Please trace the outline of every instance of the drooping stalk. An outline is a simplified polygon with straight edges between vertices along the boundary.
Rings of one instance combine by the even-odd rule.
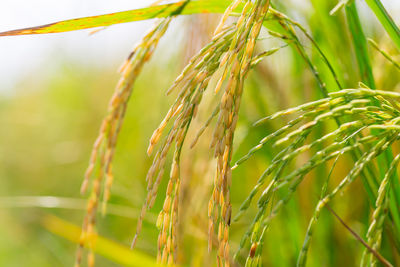
[[[366,84],[373,89],[376,88],[368,53],[367,40],[363,32],[357,9],[355,2],[351,2],[345,7],[349,28],[351,32],[357,60],[362,80]],[[400,232],[400,216],[398,206],[400,195],[400,186],[398,177],[396,172],[392,173],[395,177],[393,186],[390,190],[392,196],[389,201],[390,210],[395,227],[397,236]],[[393,154],[390,148],[377,158],[379,166],[385,166],[387,169],[393,160]],[[385,172],[384,168],[379,168],[381,178],[379,180],[383,179],[385,176]],[[371,132],[376,135],[380,130],[375,130]],[[375,3],[380,1],[371,1]],[[374,104],[378,104],[376,100]]]

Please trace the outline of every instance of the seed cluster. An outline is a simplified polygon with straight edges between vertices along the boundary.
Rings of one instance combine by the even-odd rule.
[[[378,196],[376,200],[375,207],[376,207],[372,215],[372,221],[368,229],[367,236],[369,246],[376,251],[379,250],[382,240],[383,224],[388,214],[387,210],[389,205],[389,200],[388,198],[391,182],[393,178],[393,173],[395,172],[400,160],[400,153],[394,159],[391,164],[384,178],[381,182],[378,191]],[[377,259],[366,249],[363,254],[361,266],[373,266],[377,266]],[[370,264],[368,265],[368,254],[370,255],[369,260]]]
[[[213,192],[209,204],[208,214],[209,218],[209,248],[211,251],[213,236],[217,232],[218,266],[229,266],[229,246],[228,242],[231,208],[229,189],[231,182],[231,170],[230,163],[232,152],[233,135],[236,127],[243,88],[244,80],[255,59],[259,61],[264,55],[257,57],[253,56],[254,47],[264,19],[269,7],[269,1],[258,1],[254,3],[247,1],[237,22],[225,26],[228,16],[242,1],[234,1],[227,9],[215,31],[212,41],[202,49],[190,61],[168,91],[167,94],[180,89],[177,97],[164,119],[152,135],[148,149],[150,155],[161,138],[169,122],[174,120],[173,125],[155,155],[153,163],[147,175],[148,189],[148,195],[140,216],[135,237],[133,242],[134,246],[141,228],[141,224],[147,210],[153,206],[164,171],[167,154],[174,141],[176,145],[172,166],[163,208],[158,217],[157,225],[160,230],[158,242],[158,258],[164,263],[172,263],[176,257],[176,224],[179,201],[179,158],[188,127],[195,116],[210,80],[215,73],[221,73],[215,88],[215,95],[224,87],[218,106],[207,121],[204,127],[200,129],[192,144],[193,147],[198,139],[214,118],[218,116],[212,140],[210,146],[215,149],[215,156],[217,163]],[[269,51],[268,55],[274,53]]]
[[[177,214],[178,210],[180,177],[179,176],[179,160],[183,145],[189,125],[196,114],[204,92],[207,87],[212,75],[216,70],[218,65],[214,64],[207,64],[210,62],[218,62],[219,58],[227,46],[226,41],[232,34],[232,27],[223,30],[219,35],[214,36],[211,42],[192,58],[181,74],[175,81],[171,88],[167,91],[167,95],[174,90],[181,89],[174,103],[170,108],[165,117],[150,139],[149,146],[147,151],[150,156],[155,147],[159,142],[169,122],[174,120],[173,125],[164,139],[161,143],[146,177],[148,193],[138,221],[136,234],[132,244],[134,247],[142,226],[142,221],[147,210],[153,207],[157,194],[159,186],[165,170],[166,158],[171,146],[175,141],[175,149],[173,162],[171,168],[171,172],[163,208],[157,220],[157,226],[160,230],[160,234],[158,243],[159,253],[159,258],[165,263],[177,256],[174,256],[176,240],[176,232]]]
[[[229,246],[228,242],[232,208],[230,201],[229,188],[231,185],[232,173],[230,163],[233,149],[232,145],[234,132],[236,127],[243,89],[244,80],[248,73],[253,59],[254,46],[261,29],[262,23],[269,7],[269,1],[257,1],[253,6],[249,1],[244,6],[243,11],[237,22],[234,36],[228,51],[224,55],[221,60],[219,68],[223,69],[223,73],[218,82],[215,91],[219,91],[228,73],[230,73],[226,86],[221,99],[219,115],[211,143],[211,147],[215,147],[215,156],[217,160],[217,165],[212,196],[209,202],[208,217],[209,215],[209,250],[212,246],[212,237],[214,232],[214,228],[218,226],[218,266],[229,266]],[[228,8],[227,12],[233,9],[238,2],[238,0],[232,4],[232,9]],[[225,12],[223,19],[226,17]]]
[[[115,150],[117,140],[126,111],[128,102],[132,92],[134,83],[143,66],[151,57],[160,39],[164,34],[170,22],[170,18],[159,20],[154,28],[150,31],[134,49],[127,58],[121,69],[122,74],[108,107],[108,114],[103,121],[100,130],[99,134],[94,144],[88,168],[85,174],[85,178],[81,188],[81,192],[85,193],[89,185],[91,177],[94,176],[91,193],[87,207],[87,213],[84,219],[76,260],[75,266],[80,266],[82,255],[82,249],[85,244],[89,247],[88,266],[94,266],[94,260],[93,247],[95,243],[95,233],[96,215],[101,196],[102,184],[103,182],[103,213],[105,213],[106,203],[110,196],[110,189],[113,181],[112,166],[112,162]]]
[[[384,221],[391,210],[389,198],[391,182],[400,159],[400,154],[395,157],[382,180],[378,180],[370,167],[373,160],[400,138],[400,94],[366,88],[346,89],[330,94],[317,69],[313,64],[294,28],[298,27],[321,57],[335,81],[338,89],[343,89],[335,72],[325,55],[304,27],[284,14],[270,7],[270,0],[233,0],[222,16],[210,43],[202,48],[190,61],[166,93],[178,91],[176,99],[161,123],[151,136],[147,152],[149,156],[156,150],[153,161],[146,178],[148,192],[138,220],[136,233],[131,246],[136,244],[146,212],[153,207],[166,169],[168,152],[174,147],[173,157],[163,206],[158,216],[156,225],[159,230],[157,259],[160,263],[171,265],[177,262],[178,232],[178,217],[180,202],[180,189],[183,178],[180,171],[180,162],[183,146],[192,121],[196,116],[203,97],[208,87],[213,84],[217,104],[213,112],[196,134],[191,144],[192,148],[207,128],[216,120],[209,148],[213,149],[216,165],[212,193],[208,205],[208,248],[210,252],[215,245],[217,254],[217,266],[229,266],[232,261],[230,256],[229,233],[232,210],[230,191],[232,180],[232,171],[273,140],[275,146],[285,146],[272,160],[239,210],[235,220],[244,214],[259,192],[258,211],[253,222],[241,241],[237,256],[247,246],[246,266],[261,265],[263,241],[271,220],[290,199],[305,176],[318,166],[335,158],[330,173],[323,185],[320,198],[309,224],[297,265],[305,266],[311,238],[322,209],[339,193],[343,192],[356,178],[360,173],[365,173],[368,186],[375,195],[376,205],[367,234],[367,244],[374,250],[380,249]],[[289,45],[293,46],[311,70],[325,98],[274,114],[256,122],[261,125],[265,121],[295,114],[298,115],[281,128],[265,137],[243,157],[231,167],[234,134],[236,129],[245,81],[250,69],[266,57]],[[133,50],[121,68],[121,78],[109,103],[107,116],[103,121],[94,147],[80,192],[85,193],[92,181],[91,192],[83,225],[75,266],[80,266],[83,246],[89,246],[88,265],[94,266],[93,248],[96,242],[96,214],[102,197],[102,212],[105,213],[113,180],[112,165],[117,140],[125,115],[129,99],[132,93],[134,83],[143,66],[149,59],[170,24],[171,18],[158,20],[155,26]],[[268,31],[270,36],[280,39],[287,44],[254,55],[255,46],[263,24],[267,20],[276,22],[280,32]],[[347,153],[355,155],[355,165],[332,191],[328,192],[329,178],[337,161]],[[308,143],[307,138],[319,125],[335,120],[337,128]],[[285,168],[302,155],[316,151],[307,162],[290,172]],[[376,266],[377,260],[369,249],[364,251],[362,265]],[[400,66],[371,40],[373,46],[397,67]],[[273,203],[272,198],[277,190],[282,190],[286,195]],[[229,19],[237,9],[242,9],[235,21]],[[343,123],[338,119],[351,114],[351,119]],[[212,78],[216,78],[216,84],[210,83]],[[158,0],[153,5],[164,1]]]
[[[399,93],[361,88],[359,89],[347,89],[332,93],[328,97],[293,108],[279,112],[260,120],[257,124],[284,116],[296,114],[296,118],[290,121],[283,127],[265,137],[242,158],[237,161],[233,168],[237,167],[248,159],[255,153],[273,140],[275,146],[290,143],[279,153],[275,157],[259,179],[257,184],[242,205],[235,219],[236,221],[246,211],[257,194],[261,191],[258,203],[258,212],[250,228],[241,241],[238,253],[248,244],[250,246],[246,264],[260,264],[262,243],[271,220],[277,213],[290,199],[305,175],[321,164],[325,163],[332,159],[337,159],[347,153],[357,150],[363,151],[362,153],[349,173],[331,192],[326,193],[329,176],[323,187],[321,196],[309,224],[303,246],[298,259],[298,266],[304,266],[314,227],[322,210],[330,200],[349,186],[362,171],[369,171],[368,164],[393,144],[396,140],[400,139],[400,110]],[[389,183],[398,164],[400,156],[396,156],[382,181],[374,180],[367,180],[374,192],[378,192],[373,219],[367,235],[369,245],[377,250],[380,246],[383,222],[387,216]],[[338,128],[307,144],[305,142],[307,137],[320,124],[347,115],[351,115],[351,121],[341,124]],[[297,157],[303,153],[319,147],[323,142],[325,147],[317,151],[305,164],[291,172],[285,172],[285,168]],[[278,200],[275,204],[270,204],[274,192],[281,189],[285,189],[286,195]],[[265,185],[267,178],[272,175],[269,185]],[[365,260],[370,252],[366,251],[364,255]],[[377,133],[372,133],[377,129],[381,130]],[[375,262],[376,258],[371,258],[371,262]],[[375,185],[379,184],[379,190]],[[378,179],[372,175],[373,179]]]

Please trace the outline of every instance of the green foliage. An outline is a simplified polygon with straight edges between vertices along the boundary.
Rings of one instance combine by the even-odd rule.
[[[121,70],[121,78],[115,89],[95,142],[81,192],[90,191],[86,214],[80,235],[74,227],[54,218],[45,224],[48,229],[79,244],[75,266],[81,265],[83,248],[89,248],[88,265],[94,266],[94,253],[102,254],[118,264],[154,265],[155,260],[136,251],[130,252],[124,247],[117,248],[108,241],[97,236],[98,216],[101,201],[104,216],[107,200],[113,202],[111,184],[121,176],[118,169],[136,170],[142,177],[147,168],[146,184],[136,181],[145,200],[141,210],[136,202],[137,231],[132,246],[142,244],[140,232],[155,248],[149,252],[164,264],[209,265],[216,260],[218,266],[240,265],[303,266],[351,266],[360,260],[362,266],[399,265],[400,239],[400,183],[397,171],[399,161],[400,101],[397,55],[392,46],[400,48],[399,30],[379,0],[366,1],[390,37],[390,42],[378,36],[372,36],[386,45],[384,50],[368,37],[374,34],[363,26],[355,1],[334,2],[310,0],[312,7],[304,17],[305,23],[299,23],[290,17],[294,14],[291,4],[264,0],[248,1],[225,1],[203,0],[151,6],[147,8],[59,22],[42,26],[0,33],[0,36],[63,32],[161,17],[129,55]],[[175,16],[199,13],[223,13],[210,41],[191,58],[166,93],[176,98],[165,111],[169,103],[143,107],[142,112],[152,112],[161,122],[151,137],[147,151],[150,156],[155,151],[152,161],[138,161],[133,169],[118,161],[117,141],[122,139],[121,150],[129,144],[121,129],[128,126],[133,113],[128,112],[134,88],[150,88],[155,82],[146,75],[142,85],[138,79],[146,62],[158,59],[152,56]],[[337,217],[347,230],[336,231]],[[143,141],[133,147],[144,152]],[[354,241],[345,237],[348,233],[357,236]],[[265,117],[256,122],[253,128],[250,123],[258,117]],[[191,150],[196,145],[201,157]],[[161,200],[157,198],[164,190],[166,196]],[[166,87],[170,81],[153,87]],[[158,218],[151,212],[155,209],[159,212]],[[132,234],[123,232],[124,239]],[[325,207],[331,212],[324,215]],[[367,39],[374,49],[369,49]],[[148,212],[152,218],[149,225]]]
[[[96,235],[91,237],[91,238],[95,239],[95,244],[94,251],[99,254],[115,262],[124,266],[130,266],[134,267],[145,266],[160,267],[164,265],[159,264],[151,257],[143,253],[137,251],[133,251],[128,248],[130,247],[125,247],[107,239]],[[80,232],[81,232],[80,228],[59,218],[52,216],[48,215],[43,218],[42,223],[45,228],[51,232],[58,235],[63,237],[75,243],[79,243]]]

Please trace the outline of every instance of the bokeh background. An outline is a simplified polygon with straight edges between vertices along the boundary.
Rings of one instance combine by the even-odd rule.
[[[117,70],[133,46],[154,22],[146,21],[111,26],[92,35],[88,30],[60,34],[0,38],[0,266],[73,266],[76,244],[50,231],[48,222],[55,216],[74,225],[80,226],[86,207],[86,196],[79,195],[79,189],[99,127],[118,77]],[[108,214],[104,217],[99,214],[98,231],[101,236],[127,247],[134,234],[137,216],[146,195],[145,176],[152,159],[145,155],[149,137],[162,119],[174,97],[165,97],[165,92],[188,60],[209,38],[218,16],[203,15],[176,19],[136,83],[124,125],[118,143],[114,166],[115,178]],[[269,58],[253,71],[246,85],[240,120],[235,138],[235,160],[241,157],[267,133],[282,126],[278,121],[259,128],[250,127],[256,120],[275,111],[318,98],[315,81],[300,57],[291,48],[285,48]],[[207,205],[213,177],[212,153],[208,148],[208,140],[213,131],[208,131],[195,149],[184,149],[183,172],[185,176],[181,218],[180,262],[186,266],[213,266],[215,256],[207,254]],[[335,68],[342,74],[342,82],[348,87],[355,87],[359,78],[353,53],[342,49],[334,44],[350,42],[343,14],[327,15],[337,1],[293,0],[279,5],[283,11],[303,23],[332,60]],[[2,0],[0,4],[0,31],[43,24],[64,19],[144,7],[149,3],[142,0],[94,1]],[[294,198],[272,224],[265,247],[265,259],[267,266],[293,266],[318,196],[321,181],[311,174]],[[355,266],[362,250],[361,245],[327,212],[322,216],[311,247],[309,266]],[[233,173],[232,200],[235,212],[275,153],[275,148],[265,148],[254,158]],[[369,213],[365,206],[366,198],[361,186],[354,186],[333,205],[346,222],[360,234],[365,234]],[[162,186],[156,205],[147,217],[137,250],[152,257],[156,255],[157,232],[154,222],[162,203],[165,191]],[[379,89],[400,91],[399,73],[371,48],[375,76]],[[382,48],[396,56],[396,51],[374,16],[362,2],[358,0],[363,24],[367,30],[366,34],[378,42]],[[253,209],[238,223],[232,225],[232,248],[237,248],[240,238],[255,213]],[[199,127],[208,116],[213,99],[210,93],[193,127]],[[400,2],[387,0],[382,1],[398,24],[400,24]],[[97,255],[97,266],[121,266],[118,262]],[[268,38],[260,42],[259,49],[280,45],[278,41]],[[327,71],[321,66],[321,75],[329,80]],[[342,161],[343,174],[351,166]],[[359,198],[350,200],[349,194],[358,194]],[[322,65],[317,56],[312,54],[317,65]]]

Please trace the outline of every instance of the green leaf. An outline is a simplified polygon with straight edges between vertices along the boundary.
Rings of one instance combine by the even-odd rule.
[[[175,3],[155,6],[151,6],[146,8],[132,10],[93,16],[61,21],[40,26],[1,32],[0,36],[5,36],[26,35],[35,34],[58,33],[85,29],[101,27],[117,24],[151,19],[156,18],[161,18],[178,15],[186,15],[202,13],[223,13],[231,2],[228,0],[200,0],[196,1],[182,1]],[[238,9],[242,7],[239,5]]]
[[[100,236],[97,235],[91,238],[95,238],[95,245],[93,248],[94,252],[107,258],[114,262],[124,266],[139,267],[143,266],[156,267],[161,267],[165,265],[158,264],[154,258],[136,250],[130,250],[129,247],[124,246]],[[42,224],[47,230],[55,234],[75,243],[79,243],[80,237],[81,229],[77,226],[52,215],[46,215],[43,219]]]
[[[362,82],[371,88],[376,89],[370,61],[368,53],[367,40],[362,29],[357,10],[356,3],[353,2],[346,6],[346,14],[348,21],[350,31],[352,35],[357,60],[361,75]],[[390,199],[390,210],[397,233],[398,236],[400,232],[400,214],[397,205],[399,203],[400,185],[397,173],[394,173],[395,177],[395,181],[393,185],[393,193]],[[381,179],[383,179],[385,172],[383,166],[390,167],[388,166],[393,160],[393,154],[390,148],[378,157],[378,165],[380,166],[379,170],[381,175]],[[367,181],[372,188],[377,186],[376,181]],[[375,130],[371,132],[376,135],[379,132]],[[378,191],[373,188],[374,193]],[[369,185],[365,184],[366,188]]]
[[[362,82],[366,83],[370,88],[376,88],[374,79],[372,71],[372,68],[368,53],[367,40],[363,31],[363,29],[360,21],[355,2],[352,2],[346,6],[346,13],[348,24],[351,34],[353,42],[355,54],[356,56]]]
[[[399,51],[400,51],[400,30],[395,23],[380,1],[378,0],[366,0],[366,2],[374,13],[385,29],[392,40],[395,44]]]

